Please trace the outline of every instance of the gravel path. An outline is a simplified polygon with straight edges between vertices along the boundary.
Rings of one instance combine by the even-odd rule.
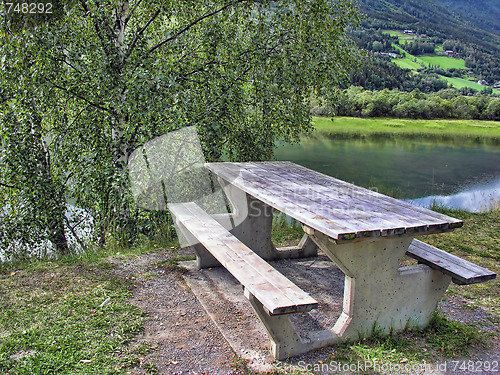
[[[130,370],[129,374],[151,374],[147,370],[147,364],[154,365],[160,374],[213,374],[217,375],[234,374],[248,374],[248,367],[244,360],[237,357],[184,280],[181,273],[167,268],[160,263],[174,257],[192,255],[187,253],[163,250],[145,255],[122,258],[113,258],[108,260],[116,265],[114,272],[118,275],[132,280],[135,285],[131,302],[146,312],[143,333],[136,338],[132,345],[146,344],[152,348],[144,357],[139,367]],[[474,322],[479,324],[482,330],[499,333],[498,324],[492,323],[484,310],[466,306],[469,302],[458,296],[449,296],[446,300],[440,304],[440,309],[452,319],[462,322]],[[496,347],[471,353],[471,358],[464,359],[488,361],[499,360],[500,347],[497,339]],[[327,349],[299,357],[307,363],[314,363],[323,358]],[[450,371],[449,367],[445,374],[467,374],[467,371]],[[433,371],[428,374],[443,374],[443,372]],[[478,371],[473,374],[488,373]],[[277,366],[283,368],[283,363]],[[297,363],[298,359],[292,362]]]

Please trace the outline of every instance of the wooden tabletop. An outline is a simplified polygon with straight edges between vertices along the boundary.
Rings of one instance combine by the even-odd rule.
[[[228,163],[206,163],[205,166],[216,175],[254,197],[310,227],[323,233],[336,240],[354,240],[358,238],[407,234],[425,234],[445,232],[462,226],[462,221],[427,209],[416,206],[317,172],[290,162],[266,162]]]

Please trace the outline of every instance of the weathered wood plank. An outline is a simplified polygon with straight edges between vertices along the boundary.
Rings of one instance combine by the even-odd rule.
[[[196,224],[203,226],[212,232],[211,236],[207,236],[207,243],[212,240],[214,252],[220,253],[221,258],[228,256],[231,258],[227,264],[230,268],[235,265],[229,263],[238,263],[244,273],[244,277],[250,280],[246,285],[251,289],[251,285],[260,285],[262,280],[266,282],[271,283],[286,297],[290,298],[293,302],[301,304],[307,303],[311,301],[311,297],[305,293],[277,271],[229,232],[215,221],[195,204],[191,203],[187,205],[190,212],[190,216],[200,222]],[[256,275],[249,275],[248,270],[251,272],[256,271]],[[280,277],[273,277],[277,274]]]
[[[336,207],[336,220],[350,220],[355,228],[361,224],[366,228],[373,228],[374,231],[380,231],[383,236],[390,235],[403,234],[408,227],[408,218],[404,216],[403,220],[393,213],[386,210],[385,207],[378,207],[373,201],[358,199],[359,193],[355,191],[351,192],[345,192],[344,189],[337,189],[333,186],[325,186],[318,184],[311,185],[308,181],[304,181],[301,176],[290,171],[283,171],[280,167],[281,164],[266,165],[258,174],[265,173],[269,180],[279,184],[283,184],[283,179],[287,180],[285,185],[292,189],[296,195],[304,195],[308,198],[312,198],[306,204],[313,202],[317,207]],[[261,163],[249,163],[248,169],[254,164],[256,169],[261,167]],[[424,223],[418,223],[424,229],[428,229]]]
[[[227,232],[223,227],[222,230],[217,226],[213,229],[213,222],[202,215],[189,212],[183,216],[176,212],[176,205],[170,207],[175,216],[189,231],[193,232],[200,241],[231,273],[231,274],[250,290],[252,294],[256,294],[261,301],[271,312],[275,313],[279,312],[277,306],[284,304],[293,304],[290,300],[283,301],[284,299],[281,293],[276,290],[274,294],[266,293],[260,293],[258,289],[271,289],[266,284],[269,280],[263,280],[262,274],[255,269],[246,265],[242,257],[247,253],[250,257],[252,253],[238,241],[233,242],[231,237],[224,239],[223,237]]]
[[[284,170],[291,170],[296,172],[300,171],[301,175],[305,178],[311,178],[318,183],[321,182],[327,185],[334,183],[337,185],[336,188],[344,186],[349,189],[354,189],[362,192],[360,198],[367,196],[374,198],[378,201],[387,202],[391,207],[397,207],[409,209],[411,214],[423,214],[422,219],[426,221],[430,218],[435,220],[437,219],[441,221],[450,223],[452,228],[455,228],[463,225],[463,221],[422,207],[415,206],[407,202],[390,197],[368,189],[360,187],[338,179],[320,173],[290,162],[279,163],[283,171]]]
[[[279,314],[308,311],[317,306],[317,302],[271,266],[230,233],[209,215],[194,203],[168,204],[169,209],[181,225],[195,236],[205,248],[212,253],[216,259],[258,299],[271,314]]]
[[[454,283],[462,285],[482,282],[496,278],[496,273],[472,263],[418,240],[414,239],[411,244],[407,252],[407,255],[419,261],[452,277]]]
[[[416,207],[401,201],[355,185],[322,174],[288,162],[281,163],[245,163],[244,168],[247,169],[257,164],[262,167],[263,173],[276,172],[283,176],[289,175],[293,178],[302,180],[305,183],[312,183],[316,192],[325,189],[341,196],[350,204],[355,204],[362,201],[363,209],[376,212],[379,210],[389,211],[401,216],[404,220],[417,223],[421,222],[427,225],[449,223],[449,219],[456,221],[458,220],[449,217],[445,220],[436,216],[444,216],[423,208]]]
[[[300,199],[293,195],[292,199],[288,199],[282,195],[279,190],[274,190],[269,188],[269,184],[264,178],[252,175],[246,171],[242,171],[241,175],[233,170],[226,170],[219,175],[224,179],[227,179],[230,183],[251,195],[256,197],[263,202],[271,206],[276,208],[292,217],[296,218],[303,223],[313,225],[319,230],[326,230],[333,238],[341,238],[344,236],[352,236],[355,238],[356,233],[343,222],[337,223],[330,221],[313,211],[309,205],[301,206],[296,204],[295,199]]]
[[[446,231],[452,227],[461,225],[461,221],[432,211],[410,205],[406,203],[310,170],[288,162],[262,162],[258,163],[209,163],[205,166],[220,177],[244,191],[305,224],[322,232],[338,240],[344,240],[374,236],[383,236],[407,233],[412,234]]]

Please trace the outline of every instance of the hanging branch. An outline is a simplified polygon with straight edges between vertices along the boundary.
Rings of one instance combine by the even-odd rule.
[[[149,54],[153,52],[167,43],[177,38],[184,33],[205,19],[213,16],[221,12],[230,7],[243,2],[250,1],[248,0],[239,0],[229,3],[215,11],[206,14],[202,16],[195,20],[173,35],[166,39],[161,42],[149,50]]]
[[[0,182],[0,186],[7,187],[5,188],[17,189],[17,187],[12,185],[7,184]]]

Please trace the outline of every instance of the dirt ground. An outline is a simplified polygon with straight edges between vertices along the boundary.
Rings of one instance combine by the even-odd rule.
[[[205,308],[192,291],[181,272],[165,267],[165,261],[174,257],[193,255],[185,252],[162,251],[126,258],[114,258],[110,260],[117,266],[114,271],[118,275],[132,280],[135,285],[131,302],[146,312],[143,332],[131,345],[146,344],[152,348],[144,357],[140,366],[128,372],[135,375],[152,373],[146,370],[155,366],[159,374],[247,374],[249,369],[255,371],[266,371],[278,368],[291,368],[300,361],[307,363],[315,363],[324,357],[325,353],[332,349],[324,349],[296,358],[288,363],[274,362],[268,353],[264,329],[249,316],[254,312],[237,301],[222,295],[212,299],[209,306],[205,302]],[[457,296],[452,296],[440,304],[440,309],[451,318],[463,322],[478,322],[483,330],[497,331],[499,327],[488,320],[483,310],[465,307],[466,301]],[[338,298],[318,300],[324,309],[329,310],[329,317],[340,313],[342,298],[340,293]],[[305,334],[317,324],[331,324],[321,316],[312,314],[303,319],[299,316],[294,319],[302,319],[301,325],[307,329],[300,334]],[[472,354],[473,360],[500,360],[500,348],[497,342],[497,347],[486,351],[478,351]],[[296,275],[295,280],[285,261],[284,263],[273,265],[290,278],[300,287],[310,275]],[[225,337],[231,339],[232,335],[244,341],[248,351],[234,352]],[[324,290],[326,296],[332,292],[342,293],[343,283],[342,275],[337,275],[330,286],[330,290]],[[314,265],[316,273],[323,267],[321,257],[316,260],[304,260],[308,267]],[[198,279],[197,274],[191,274],[190,285],[218,279]],[[462,371],[446,371],[446,374],[467,374]],[[443,372],[433,370],[427,374],[442,374]],[[235,282],[233,286],[237,291],[239,286]],[[318,290],[320,297],[323,291]]]

